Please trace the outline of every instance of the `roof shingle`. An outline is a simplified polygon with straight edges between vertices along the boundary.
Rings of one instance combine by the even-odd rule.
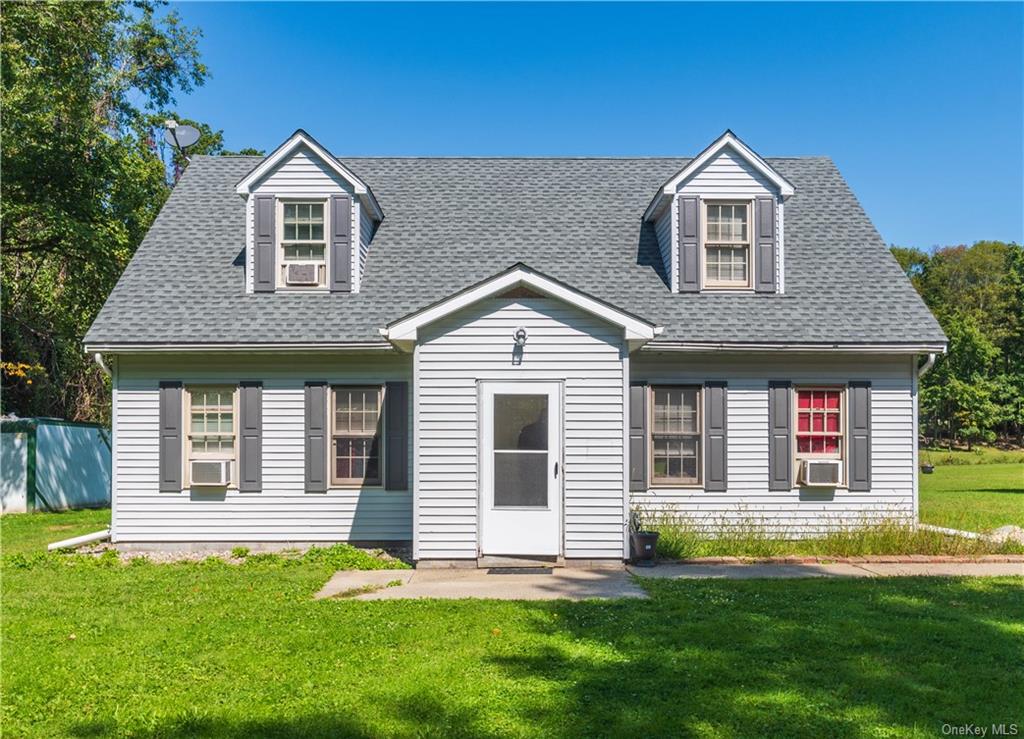
[[[86,336],[86,344],[307,343],[380,342],[379,327],[520,262],[666,328],[658,341],[765,343],[944,343],[942,330],[910,284],[833,163],[828,158],[771,158],[766,160],[797,188],[785,207],[785,294],[674,294],[668,289],[652,226],[640,222],[653,193],[689,160],[677,158],[546,159],[542,158],[344,158],[343,162],[372,187],[386,216],[371,245],[360,294],[246,294],[244,277],[245,209],[233,187],[261,158],[197,156],[184,174]]]

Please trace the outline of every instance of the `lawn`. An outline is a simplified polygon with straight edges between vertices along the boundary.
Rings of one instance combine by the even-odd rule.
[[[649,602],[311,601],[335,566],[327,557],[287,560],[270,556],[251,557],[241,566],[218,562],[160,565],[61,555],[7,556],[3,568],[3,727],[7,736],[106,736],[185,737],[443,735],[939,736],[944,723],[1006,723],[1024,720],[1021,661],[1024,650],[1024,578],[946,580],[940,579],[643,582],[652,596]],[[12,534],[5,521],[5,537],[28,536],[27,525]],[[48,517],[30,517],[43,527]]]
[[[99,531],[109,526],[111,511],[106,509],[67,511],[58,513],[43,513],[4,515],[0,519],[0,550],[4,554],[13,554],[34,551],[44,551],[49,543]]]
[[[920,520],[925,523],[971,531],[982,532],[1010,524],[1024,527],[1024,464],[1016,463],[983,464],[966,465],[944,465],[936,467],[933,474],[920,474]]]

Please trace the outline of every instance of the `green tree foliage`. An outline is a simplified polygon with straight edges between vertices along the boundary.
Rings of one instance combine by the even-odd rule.
[[[110,410],[105,375],[82,353],[82,338],[169,193],[169,181],[159,145],[175,94],[202,85],[208,74],[198,53],[199,30],[183,26],[176,12],[167,12],[158,1],[3,3],[0,48],[0,133],[3,141],[0,226],[2,230],[3,410],[21,415],[48,415],[77,419],[107,419]],[[199,127],[204,137],[192,152],[223,154],[223,133],[198,122],[178,119]]]
[[[916,249],[892,247],[893,254],[942,325],[949,339],[949,350],[923,380],[921,391],[921,410],[925,432],[944,437],[950,442],[993,441],[997,436],[1021,438],[1024,427],[1024,299],[1024,248],[1017,244],[981,240],[973,245],[940,248],[930,255]]]

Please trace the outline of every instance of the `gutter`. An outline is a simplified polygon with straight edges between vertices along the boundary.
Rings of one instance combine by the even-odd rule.
[[[831,343],[736,343],[714,342],[656,342],[645,345],[640,351],[647,352],[691,352],[695,353],[712,352],[779,352],[802,353],[820,352],[868,354],[919,354],[926,353],[932,356],[945,350],[945,346],[941,344],[925,344],[921,345],[903,344],[853,344]]]
[[[302,351],[327,352],[350,351],[394,351],[392,346],[386,342],[358,342],[354,343],[322,343],[226,344],[98,344],[85,346],[85,351],[97,354],[101,352],[112,353],[166,353],[222,351],[227,352],[243,352],[247,353],[260,352],[274,353]]]

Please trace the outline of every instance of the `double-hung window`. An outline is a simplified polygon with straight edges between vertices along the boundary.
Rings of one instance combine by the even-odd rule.
[[[842,459],[844,446],[844,392],[842,388],[832,387],[796,388],[796,424],[795,429],[796,453],[797,459]]]
[[[192,386],[186,388],[186,416],[188,420],[186,468],[191,479],[191,461],[224,461],[229,463],[228,480],[233,477],[237,455],[236,432],[236,388],[231,386]]]
[[[327,276],[325,226],[325,205],[324,201],[306,202],[282,201],[281,206],[281,228],[279,285],[289,287],[321,287],[325,285]]]
[[[369,386],[361,387],[339,386],[333,388],[332,412],[332,484],[346,486],[379,486],[382,482],[383,455],[382,450],[383,418],[382,414],[384,390],[382,386]]]
[[[749,202],[709,202],[705,204],[704,261],[704,286],[712,288],[746,288],[750,286],[750,214],[751,206]]]
[[[650,440],[652,483],[656,485],[695,485],[700,483],[701,437],[700,388],[684,386],[652,386],[651,391],[651,436]]]

